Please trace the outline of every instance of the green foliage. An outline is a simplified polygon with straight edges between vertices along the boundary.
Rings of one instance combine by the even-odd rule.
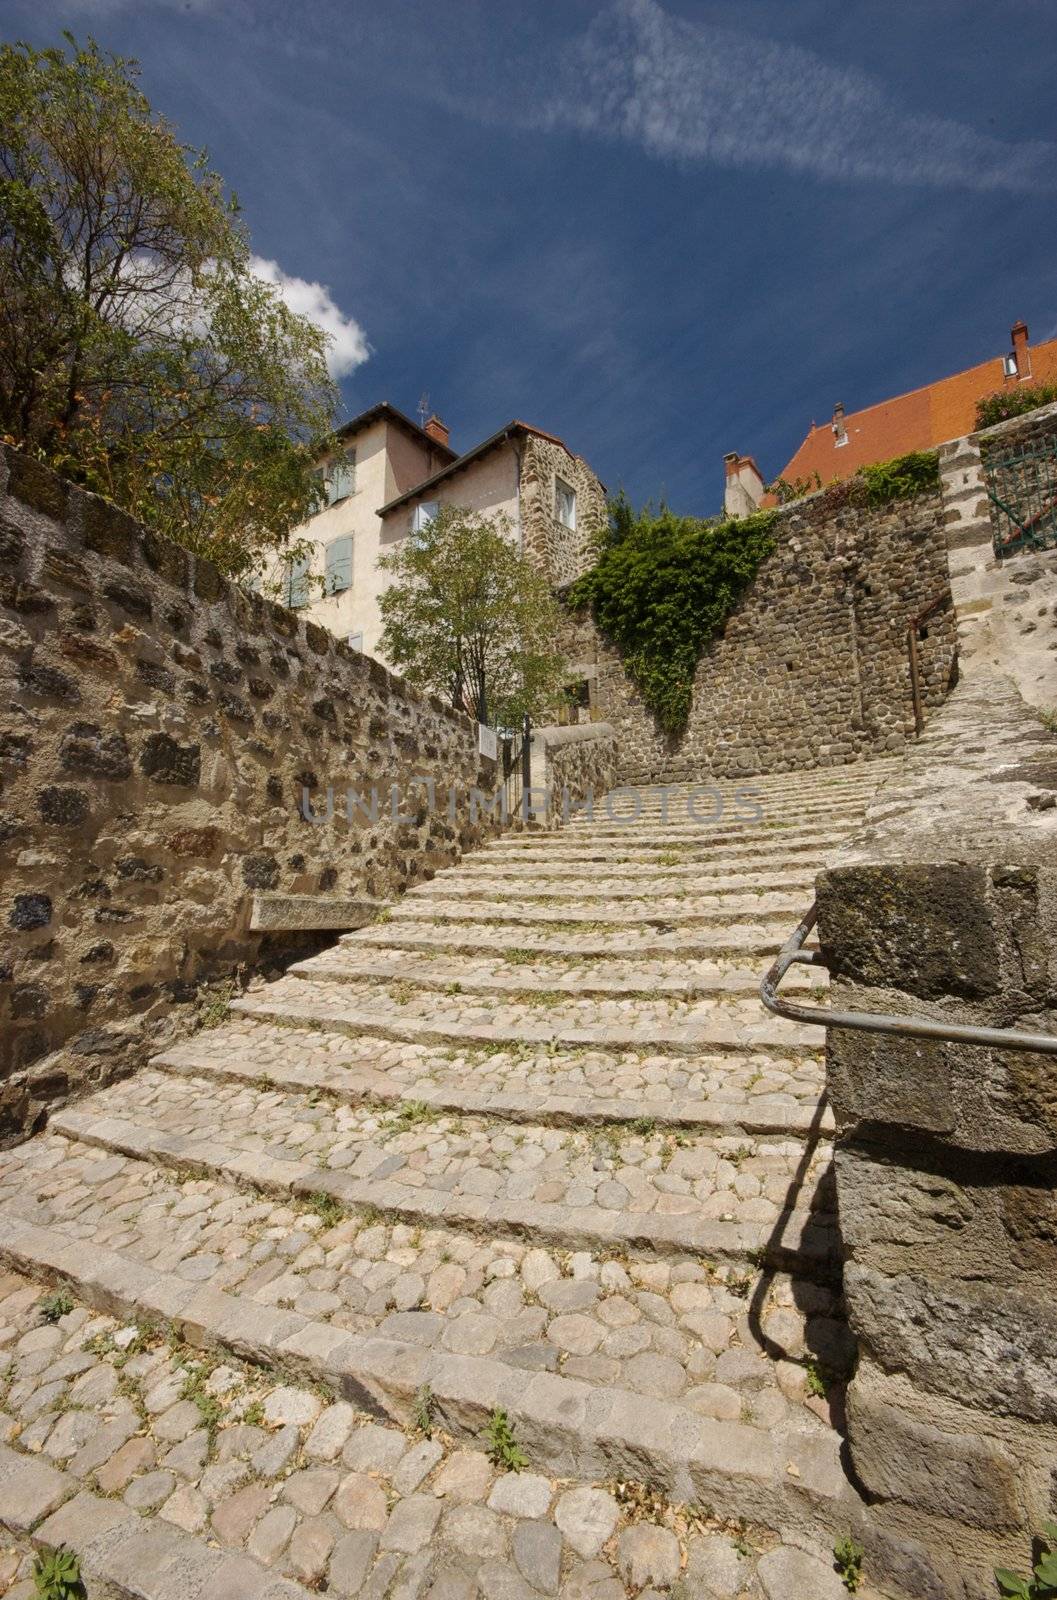
[[[984,397],[977,403],[976,428],[985,428],[1026,413],[1057,401],[1057,384],[1034,384],[1001,390]]]
[[[838,1540],[833,1547],[835,1565],[845,1587],[849,1592],[856,1593],[862,1581],[862,1565],[865,1551],[852,1535],[848,1535]]]
[[[804,497],[823,488],[821,475],[816,471],[808,477],[790,480],[780,477],[767,486],[767,491],[775,497],[780,506]]]
[[[623,495],[611,507],[610,536],[595,566],[572,586],[567,596],[572,607],[590,606],[599,629],[620,649],[626,669],[667,735],[676,736],[685,728],[691,706],[694,675],[701,652],[721,628],[754,579],[761,561],[775,549],[771,529],[776,513],[767,511],[744,519],[716,521],[678,516],[663,505],[657,513],[648,505],[636,517]]]
[[[805,1362],[804,1368],[805,1374],[805,1386],[807,1394],[812,1397],[826,1398],[828,1391],[828,1383],[825,1371],[815,1360],[810,1359]]]
[[[1012,1600],[1053,1600],[1057,1595],[1057,1524],[1049,1521],[1042,1524],[1043,1532],[1039,1542],[1041,1546],[1040,1552],[1033,1564],[1031,1578],[1025,1579],[1007,1569],[995,1569],[995,1577],[999,1594]]]
[[[0,51],[0,435],[78,482],[111,498],[142,521],[237,573],[264,547],[280,545],[320,498],[312,470],[317,451],[330,445],[338,394],[326,371],[326,337],[314,324],[288,310],[277,287],[256,276],[237,204],[203,154],[181,143],[139,90],[135,61],[103,53],[92,40],[83,49],[66,33],[68,50],[7,43]]]
[[[329,1229],[339,1224],[344,1218],[346,1214],[340,1202],[331,1194],[324,1192],[316,1192],[309,1196],[307,1202],[307,1208],[317,1216],[323,1224],[325,1228]]]
[[[43,1298],[37,1305],[43,1320],[48,1323],[55,1323],[62,1317],[68,1315],[74,1308],[74,1302],[67,1288],[63,1286],[57,1289],[50,1295]]]
[[[424,1384],[416,1391],[412,1408],[412,1419],[414,1427],[427,1438],[432,1437],[436,1401],[429,1384]]]
[[[526,713],[537,720],[555,706],[564,684],[565,669],[555,646],[562,618],[542,573],[518,551],[506,516],[490,517],[444,505],[434,518],[381,562],[393,581],[380,600],[384,627],[380,651],[411,682],[441,694],[456,708],[497,727],[517,727]]]
[[[32,1572],[35,1594],[42,1600],[83,1600],[85,1590],[80,1577],[79,1562],[76,1554],[62,1546],[50,1552],[39,1551],[34,1561]]]
[[[912,498],[920,494],[939,491],[940,483],[938,456],[935,451],[918,451],[887,461],[862,467],[850,482],[854,490],[862,485],[861,500],[870,507],[879,507],[900,499]]]
[[[490,1456],[494,1463],[506,1470],[516,1472],[528,1465],[528,1459],[516,1441],[511,1423],[505,1411],[497,1407],[491,1414],[485,1435]]]
[[[197,1407],[201,1420],[211,1440],[224,1417],[224,1406],[205,1386],[210,1370],[209,1364],[188,1365],[180,1393],[180,1399],[192,1401]]]

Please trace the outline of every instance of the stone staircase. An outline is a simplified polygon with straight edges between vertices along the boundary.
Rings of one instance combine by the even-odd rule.
[[[855,1524],[861,1505],[840,1464],[840,1397],[852,1352],[842,1313],[820,1033],[768,1016],[756,997],[762,970],[811,901],[813,878],[895,763],[875,763],[753,780],[763,817],[738,816],[732,785],[719,821],[692,820],[685,791],[641,791],[634,820],[601,810],[554,833],[512,832],[410,892],[373,923],[235,1002],[225,1023],[164,1051],[142,1072],[54,1115],[45,1133],[0,1156],[0,1260],[36,1281],[60,1281],[98,1312],[174,1325],[188,1342],[324,1391],[390,1424],[411,1425],[425,1404],[451,1439],[477,1445],[496,1410],[504,1411],[534,1472],[586,1484],[633,1480],[716,1517],[825,1547]],[[787,986],[804,994],[824,983],[820,973],[794,969]],[[758,1586],[686,1592],[785,1596],[761,1579]]]

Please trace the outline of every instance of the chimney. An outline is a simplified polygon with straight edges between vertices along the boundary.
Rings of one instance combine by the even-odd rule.
[[[1030,352],[1028,342],[1028,326],[1023,320],[1018,320],[1011,329],[1012,351],[1016,365],[1016,376],[1022,379],[1030,376],[1031,372]]]
[[[739,517],[751,515],[759,509],[766,487],[754,460],[751,456],[731,452],[724,455],[725,477],[724,510],[727,517]]]
[[[434,412],[424,424],[424,431],[433,439],[447,447],[449,443],[449,429]]]
[[[848,440],[845,424],[845,410],[843,401],[838,401],[834,406],[831,426],[835,439],[835,447],[846,445]]]

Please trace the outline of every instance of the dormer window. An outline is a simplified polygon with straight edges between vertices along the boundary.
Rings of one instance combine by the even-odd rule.
[[[555,517],[558,522],[571,530],[576,530],[576,494],[573,488],[560,478],[556,477],[555,482]]]

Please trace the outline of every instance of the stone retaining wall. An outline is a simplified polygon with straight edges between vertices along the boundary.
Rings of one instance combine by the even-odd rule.
[[[564,819],[564,796],[568,796],[570,811],[582,805],[589,796],[598,802],[614,784],[618,763],[618,751],[613,728],[604,722],[563,726],[538,727],[532,730],[531,771],[533,791],[547,791],[549,802],[546,817],[536,818],[557,827]]]
[[[940,452],[952,588],[958,615],[960,655],[965,670],[1001,663],[1029,703],[1048,709],[1057,707],[1057,548],[1025,549],[997,557],[993,538],[1008,536],[1009,526],[988,499],[986,465],[1011,445],[1050,444],[1057,452],[1057,405],[1048,405],[944,446]],[[1000,483],[1000,495],[1016,489],[1014,484]],[[1057,482],[1057,467],[1041,481]],[[1027,470],[1030,495],[1034,469]]]
[[[995,1564],[1029,1571],[1031,1537],[1054,1512],[1057,1454],[1057,1063],[1052,1057],[833,1029],[828,1040],[827,1084],[837,1126],[836,1171],[849,1318],[859,1345],[859,1363],[847,1402],[851,1464],[874,1504],[869,1519],[867,1569],[871,1583],[907,1600],[993,1600]],[[858,836],[819,881],[820,943],[832,973],[834,1005],[1057,1034],[1057,742],[1028,711],[1010,681],[980,671],[961,683],[899,774],[880,791]]]
[[[620,755],[620,781],[643,782],[735,776],[841,764],[868,756],[903,751],[914,730],[907,645],[907,621],[939,595],[950,591],[941,499],[933,493],[875,510],[855,505],[844,488],[815,494],[782,510],[773,528],[778,548],[760,567],[754,586],[699,662],[689,723],[680,740],[666,739],[625,671],[619,653],[599,633],[587,612],[570,618],[567,648],[578,673],[589,680],[593,713],[614,726]],[[927,708],[938,706],[946,696],[955,660],[955,623],[950,611],[930,619],[918,641],[923,697]]]
[[[0,737],[0,1139],[30,1125],[43,1107],[134,1062],[148,1033],[201,983],[258,963],[272,948],[247,926],[253,890],[385,896],[455,860],[491,826],[483,819],[471,826],[464,803],[451,821],[440,797],[449,785],[494,787],[494,763],[478,760],[476,724],[416,691],[324,630],[225,581],[211,564],[143,529],[110,504],[72,488],[28,458],[7,450],[0,459],[0,663],[5,682]],[[340,809],[346,787],[380,790],[380,817],[312,826],[298,813],[304,788],[320,811],[328,783]],[[415,777],[435,779],[439,804],[431,813]],[[390,785],[400,786],[399,820],[392,819]]]

